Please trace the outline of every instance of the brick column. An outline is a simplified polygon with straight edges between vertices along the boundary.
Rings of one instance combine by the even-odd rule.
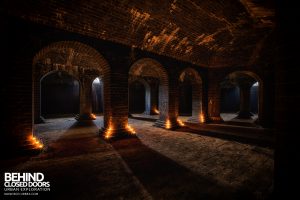
[[[128,104],[130,105],[134,104],[132,103],[134,96],[134,94],[132,90],[132,86],[130,85],[128,85]],[[132,117],[131,110],[132,112],[132,108],[129,106],[131,108],[130,111],[128,107],[128,117]]]
[[[208,111],[208,92],[207,88],[208,83],[206,79],[204,80],[202,80],[201,100],[201,121],[202,123],[206,123],[209,122]]]
[[[155,80],[147,80],[146,83],[147,81],[145,88],[145,110],[144,114],[149,115],[154,115],[159,113],[155,112],[158,110],[158,101],[157,103],[158,97],[158,82]]]
[[[28,41],[30,41],[26,36],[26,32],[19,38],[11,38],[12,41],[18,39],[23,42],[19,43],[9,43],[10,48],[8,49],[3,48],[3,52],[9,54],[3,58],[8,60],[4,74],[2,78],[1,83],[1,98],[2,108],[1,113],[5,116],[1,120],[1,138],[0,142],[2,149],[2,158],[6,159],[10,159],[15,156],[25,152],[32,152],[32,150],[38,150],[29,139],[33,134],[33,106],[32,102],[33,98],[33,82],[32,57],[33,53],[25,47],[32,46]],[[15,32],[19,31],[18,27],[13,27]],[[13,37],[16,34],[12,34]]]
[[[275,96],[274,98],[275,93],[274,90],[276,81],[274,81],[273,74],[271,71],[266,79],[265,77],[263,84],[259,84],[259,104],[258,109],[259,107],[258,114],[258,119],[256,122],[263,127],[268,128],[273,128],[274,126],[274,113],[275,105],[274,100],[275,102]]]
[[[44,123],[45,121],[45,120],[41,115],[41,82],[40,84],[41,77],[35,72],[33,72],[33,99],[34,117],[34,123],[36,124],[40,123]]]
[[[202,89],[203,85],[200,83],[194,82],[192,85],[192,115],[187,121],[191,123],[203,123],[207,121],[207,116],[205,107],[203,94]]]
[[[109,100],[110,98],[110,103],[111,107],[110,112],[105,113],[105,117],[107,118],[107,122],[105,126],[101,131],[101,134],[107,139],[116,139],[131,136],[134,132],[128,128],[128,115],[129,111],[128,106],[128,72],[111,72],[110,89],[110,93],[106,93],[103,95],[110,95]],[[111,115],[107,117],[106,115]]]
[[[155,122],[155,126],[156,126],[169,129],[173,129],[178,127],[179,126],[177,121],[178,115],[178,80],[174,78],[178,76],[173,75],[175,76],[170,76],[173,77],[169,79],[169,83],[167,84],[163,83],[160,83],[159,88],[159,109],[160,113],[159,118],[160,119]]]
[[[80,111],[79,115],[75,116],[78,121],[87,120],[95,120],[95,117],[92,112],[92,85],[93,79],[86,77],[85,77],[81,79],[80,92]]]
[[[240,110],[238,114],[237,118],[242,119],[248,119],[252,117],[253,115],[250,111],[250,96],[251,88],[252,84],[250,83],[241,83],[240,85],[239,83],[240,93]]]
[[[278,43],[277,49],[279,50],[278,54],[272,55],[272,60],[276,61],[275,68],[275,74],[276,78],[274,82],[275,86],[275,113],[275,124],[275,135],[276,137],[274,167],[275,171],[274,182],[274,196],[278,199],[292,199],[299,194],[299,187],[297,183],[299,180],[299,116],[300,109],[298,104],[300,99],[299,94],[299,87],[300,83],[299,74],[299,54],[294,47],[299,45],[299,30],[294,28],[299,19],[295,16],[298,11],[298,8],[296,2],[278,1],[276,5],[277,7],[277,14],[278,24],[276,32],[275,31],[277,37],[272,40]]]
[[[209,71],[208,78],[208,116],[210,121],[215,122],[221,122],[223,121],[220,116],[220,100],[221,96],[220,85],[220,80],[218,76],[216,76],[216,73],[210,72]]]
[[[151,93],[151,90],[150,85],[146,84],[145,85],[145,109],[144,114],[146,115],[150,115],[151,113],[151,95],[152,97]]]

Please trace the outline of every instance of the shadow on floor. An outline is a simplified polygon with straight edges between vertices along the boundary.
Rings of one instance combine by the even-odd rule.
[[[118,152],[135,175],[154,199],[203,199],[207,200],[216,199],[255,199],[251,192],[243,190],[236,190],[232,188],[223,186],[212,180],[194,173],[170,159],[162,155],[146,146],[137,138],[130,138],[110,143],[114,148]]]
[[[98,128],[93,121],[85,121],[79,122],[77,121],[64,132],[61,138],[52,143],[48,146],[46,151],[42,154],[41,154],[39,158],[47,159],[53,157],[64,157],[75,156],[93,152],[95,152],[94,147],[98,146],[100,138],[98,136]],[[84,131],[82,130],[84,127]],[[78,131],[75,130],[78,129]]]

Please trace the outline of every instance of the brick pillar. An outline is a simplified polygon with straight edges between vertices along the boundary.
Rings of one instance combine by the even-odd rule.
[[[157,113],[158,107],[158,85],[157,81],[153,80],[149,80],[145,86],[145,110],[144,114],[149,115],[154,115],[159,113]]]
[[[220,100],[221,96],[220,85],[220,80],[216,74],[217,73],[209,72],[208,77],[208,116],[210,121],[213,122],[218,122],[216,123],[223,121],[220,116]]]
[[[128,127],[128,112],[129,114],[128,105],[128,74],[125,72],[111,72],[110,89],[110,93],[106,93],[103,95],[110,95],[110,101],[111,109],[109,113],[105,114],[105,117],[107,118],[107,122],[105,126],[101,131],[101,134],[107,139],[116,139],[126,137],[132,135],[132,131]],[[107,117],[106,115],[111,115]]]
[[[78,121],[87,120],[95,120],[95,117],[92,112],[92,85],[93,79],[86,77],[85,77],[81,79],[80,92],[80,111],[79,115],[75,116]]]
[[[196,82],[195,81],[192,85],[192,115],[187,121],[191,123],[203,123],[207,121],[207,115],[205,111],[206,109],[204,108],[205,104],[204,103],[204,99],[202,89],[203,86],[202,83]]]
[[[1,102],[2,108],[1,113],[5,116],[1,120],[1,138],[0,143],[2,148],[1,155],[5,160],[6,158],[10,159],[14,156],[28,151],[35,150],[35,146],[30,142],[29,138],[33,133],[33,106],[32,102],[33,92],[32,65],[32,61],[33,53],[25,47],[32,46],[29,42],[30,41],[26,35],[26,31],[22,36],[14,37],[19,30],[19,27],[13,27],[4,29],[9,31],[11,41],[18,40],[23,42],[4,44],[3,52],[8,53],[4,57],[4,63],[6,63],[5,75],[3,75],[1,82]],[[4,49],[9,45],[10,48]],[[5,61],[7,59],[7,64]]]
[[[44,123],[45,121],[41,114],[41,82],[40,84],[41,77],[39,75],[35,75],[34,73],[33,78],[33,99],[34,117],[34,123],[36,124],[40,123]]]
[[[151,90],[150,85],[146,84],[144,85],[145,87],[145,109],[144,114],[146,115],[150,115],[151,113]]]
[[[278,55],[273,55],[272,60],[276,61],[275,70],[276,81],[274,81],[275,85],[275,124],[275,133],[276,137],[274,167],[275,171],[274,184],[274,196],[278,199],[292,199],[299,195],[299,184],[294,184],[299,181],[299,116],[300,109],[299,104],[299,87],[300,83],[299,74],[299,54],[294,47],[299,45],[299,30],[295,29],[295,25],[298,21],[298,18],[294,16],[299,12],[296,2],[278,1],[277,4],[277,16],[278,22],[277,31],[275,28],[276,38],[272,40],[280,44],[275,48],[279,50]]]
[[[156,126],[164,128],[171,129],[175,128],[179,126],[177,121],[178,115],[178,80],[174,78],[178,76],[173,75],[169,80],[169,84],[168,85],[166,80],[166,82],[162,81],[159,82],[161,82],[159,86],[159,109],[160,113],[159,118],[160,119],[155,122],[155,126]]]
[[[275,99],[274,94],[275,94],[274,90],[276,81],[274,81],[273,74],[271,71],[266,79],[265,77],[264,83],[259,85],[259,104],[258,109],[259,107],[258,114],[258,118],[256,122],[257,123],[263,127],[268,128],[273,128],[274,126],[274,101]]]
[[[250,96],[251,88],[252,84],[250,83],[242,83],[244,84],[239,84],[240,92],[240,110],[238,114],[237,118],[242,119],[248,119],[252,117],[253,115],[250,111]]]
[[[129,105],[130,105],[134,104],[132,103],[134,96],[134,94],[132,90],[132,86],[130,85],[128,85],[128,101]],[[131,110],[132,112],[132,108],[130,107],[131,108],[130,111],[128,107],[128,117],[132,117]]]

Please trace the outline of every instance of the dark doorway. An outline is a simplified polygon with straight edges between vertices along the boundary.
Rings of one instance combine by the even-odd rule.
[[[192,84],[188,82],[184,82],[180,84],[179,89],[180,93],[179,94],[180,99],[179,100],[179,115],[182,116],[191,116],[192,114]]]
[[[65,72],[60,71],[51,73],[43,78],[41,81],[41,113],[43,117],[47,118],[56,117],[60,117],[74,115],[79,113],[79,82],[73,77]]]
[[[143,113],[145,110],[145,87],[142,83],[138,81],[134,81],[129,87],[129,108],[130,113]]]
[[[221,116],[224,121],[228,121],[243,122],[251,123],[255,122],[258,118],[259,108],[259,92],[260,86],[259,81],[257,77],[251,73],[243,72],[233,72],[226,77],[221,83]]]

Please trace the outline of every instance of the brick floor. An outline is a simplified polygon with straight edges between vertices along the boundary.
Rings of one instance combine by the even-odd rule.
[[[137,138],[128,139],[109,143],[100,138],[97,133],[102,121],[102,117],[98,117],[96,121],[86,124],[79,124],[73,119],[67,118],[48,120],[46,124],[37,125],[35,129],[36,135],[43,140],[46,147],[44,152],[28,161],[13,167],[11,171],[39,171],[45,173],[45,178],[51,181],[51,195],[56,198],[65,198],[71,196],[76,199],[266,199],[271,192],[273,180],[273,150],[252,145],[186,132],[164,130],[153,126],[153,122],[149,122],[132,119],[128,120],[137,133]]]

